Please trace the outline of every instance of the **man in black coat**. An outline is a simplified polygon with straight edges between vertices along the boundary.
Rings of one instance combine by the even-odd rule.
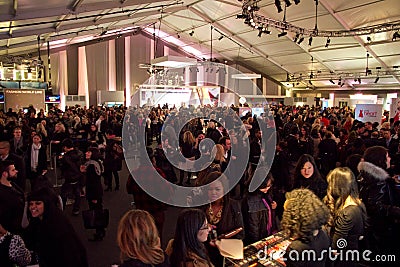
[[[25,200],[24,193],[20,187],[14,183],[18,172],[14,165],[11,161],[2,161],[0,164],[0,210],[2,215],[7,217],[3,220],[7,222],[3,226],[6,230],[18,235],[22,230],[21,224],[24,210]]]
[[[62,175],[65,180],[61,188],[61,195],[63,202],[64,207],[65,207],[68,195],[72,192],[75,201],[73,207],[73,215],[78,215],[80,208],[80,199],[81,185],[83,181],[83,175],[80,170],[80,167],[83,163],[83,153],[74,147],[72,139],[65,139],[62,143],[62,147],[65,154],[61,158],[61,167]]]
[[[25,190],[26,178],[26,174],[25,163],[22,157],[19,156],[13,153],[10,153],[10,143],[7,141],[0,141],[0,159],[1,161],[5,161],[5,160],[13,162],[18,172],[18,176],[16,178],[15,182],[24,192]]]

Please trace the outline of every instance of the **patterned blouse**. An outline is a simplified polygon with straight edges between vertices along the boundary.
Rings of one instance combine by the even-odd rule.
[[[26,248],[25,244],[21,237],[18,235],[12,235],[11,233],[7,232],[4,236],[0,237],[0,243],[1,245],[5,241],[8,236],[11,236],[11,241],[9,247],[9,251],[8,255],[10,260],[15,263],[19,266],[24,266],[28,265],[31,261],[31,255],[30,251]]]

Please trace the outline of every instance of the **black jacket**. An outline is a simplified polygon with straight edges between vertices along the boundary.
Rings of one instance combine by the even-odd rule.
[[[20,187],[13,183],[11,187],[4,185],[0,183],[0,209],[2,216],[6,216],[5,221],[8,223],[3,223],[3,227],[9,231],[13,233],[19,234],[22,229],[21,224],[24,210],[25,200],[24,193]]]
[[[246,228],[246,243],[250,244],[269,236],[273,233],[273,230],[276,230],[275,215],[275,211],[272,209],[271,204],[272,201],[269,196],[259,191],[254,194],[250,194],[243,199],[242,208],[243,216]],[[271,210],[272,227],[268,233],[267,227],[269,220],[268,209],[263,202],[263,198],[265,199],[269,206]]]
[[[87,165],[86,170],[86,197],[89,201],[92,200],[98,200],[102,198],[103,194],[103,189],[101,179],[101,175],[104,169],[101,162],[90,160],[84,165]]]
[[[66,183],[72,183],[77,182],[82,180],[83,176],[83,175],[80,170],[80,167],[83,163],[83,154],[80,150],[74,149],[65,153],[61,160],[61,166],[62,176],[65,180]]]

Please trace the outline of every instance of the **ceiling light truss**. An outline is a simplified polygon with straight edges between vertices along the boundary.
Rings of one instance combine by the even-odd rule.
[[[361,81],[367,79],[372,80],[376,84],[382,78],[389,78],[394,76],[392,75],[400,75],[400,71],[397,66],[393,66],[390,70],[382,71],[380,67],[376,68],[373,73],[371,69],[367,75],[364,71],[356,72],[340,72],[334,73],[334,75],[330,72],[312,71],[308,74],[298,73],[287,75],[286,79],[285,81],[281,81],[282,83],[286,82],[292,83],[296,82],[313,81],[328,81],[332,84],[335,84],[334,80],[338,80],[337,85],[342,86],[345,82],[343,81],[353,81],[356,83],[361,84]]]
[[[250,0],[246,1],[243,1],[242,13],[236,17],[238,18],[244,19],[246,24],[248,24],[253,27],[260,24],[276,28],[277,30],[290,32],[297,33],[307,36],[318,37],[344,37],[355,36],[368,35],[378,33],[393,31],[397,33],[400,29],[400,21],[395,22],[391,23],[386,23],[364,27],[346,30],[332,31],[321,30],[315,29],[308,29],[296,26],[288,22],[271,19],[257,13],[251,7],[255,5],[260,0]],[[396,34],[394,40],[400,37]]]

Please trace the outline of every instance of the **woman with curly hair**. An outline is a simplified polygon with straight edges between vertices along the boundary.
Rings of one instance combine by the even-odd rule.
[[[330,240],[327,234],[322,228],[328,221],[329,215],[329,210],[315,194],[310,189],[296,189],[286,194],[286,201],[284,205],[284,211],[281,223],[283,230],[287,231],[289,235],[293,240],[287,249],[285,257],[287,257],[286,266],[325,266],[328,255],[322,251],[327,251],[330,244]],[[311,257],[313,253],[303,253],[301,252],[311,251],[315,252],[315,258]]]
[[[362,239],[367,222],[366,208],[359,197],[358,188],[354,174],[348,167],[339,167],[330,172],[327,177],[328,185],[327,195],[324,199],[331,213],[330,225],[332,228],[331,232],[333,249],[338,249],[338,242],[341,238],[347,241],[346,250],[359,250],[359,241]],[[334,266],[358,266],[353,262],[347,261],[349,262],[336,262]]]
[[[295,170],[294,179],[294,189],[301,188],[307,188],[314,192],[317,196],[321,199],[326,195],[327,183],[322,177],[318,169],[314,159],[311,155],[307,154],[303,154],[299,159],[296,166]]]
[[[153,217],[146,211],[140,210],[130,210],[120,220],[117,232],[117,242],[121,252],[121,260],[124,263],[119,266],[122,267],[168,267],[169,265],[167,258],[162,249],[160,244],[160,240],[157,229],[155,225]]]
[[[206,214],[202,210],[196,209],[186,209],[180,213],[177,221],[174,239],[170,240],[166,251],[170,258],[171,266],[182,267],[202,266],[203,267],[214,267],[210,260],[206,249],[203,243],[207,241],[208,235],[211,229],[206,218]]]

